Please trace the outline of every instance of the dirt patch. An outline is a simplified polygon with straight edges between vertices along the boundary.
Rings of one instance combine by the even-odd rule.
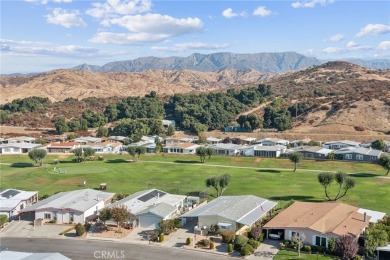
[[[107,238],[122,239],[129,235],[132,231],[132,229],[118,228],[119,227],[108,226],[104,227],[104,225],[99,225],[98,227],[97,225],[92,233],[93,238],[94,237]]]

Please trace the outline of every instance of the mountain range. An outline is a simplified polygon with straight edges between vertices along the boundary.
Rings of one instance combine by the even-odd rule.
[[[143,57],[132,60],[117,61],[108,63],[102,66],[84,64],[71,68],[74,70],[87,70],[93,72],[140,72],[150,70],[181,70],[185,69],[206,72],[210,72],[219,71],[223,69],[229,68],[237,70],[253,70],[270,73],[283,73],[306,68],[323,64],[328,61],[302,55],[295,52],[267,53],[245,54],[239,54],[224,52],[223,53],[201,54],[195,53],[187,57],[179,57],[175,56],[163,58],[153,57]],[[366,67],[376,69],[390,69],[390,60],[382,59],[374,60],[352,59],[344,59],[346,61]]]

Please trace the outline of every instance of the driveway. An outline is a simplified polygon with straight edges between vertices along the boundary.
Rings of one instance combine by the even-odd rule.
[[[64,236],[60,236],[59,233],[70,227],[70,225],[49,225],[49,224],[34,228],[33,223],[34,222],[22,220],[20,221],[13,221],[5,228],[0,232],[0,237],[41,237],[52,238],[75,237],[75,231],[73,230]]]
[[[274,258],[274,256],[278,253],[279,249],[279,245],[280,241],[278,240],[273,240],[265,239],[263,242],[256,250],[253,254],[245,258],[248,259],[265,260],[269,260]]]
[[[139,227],[135,227],[129,235],[121,240],[123,242],[127,242],[141,244],[148,245],[149,243],[149,237],[150,232],[153,232],[153,230]]]

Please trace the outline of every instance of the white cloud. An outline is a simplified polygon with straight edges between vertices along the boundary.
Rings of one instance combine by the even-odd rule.
[[[24,0],[25,2],[38,3],[45,5],[49,3],[49,2],[60,3],[70,3],[74,0]]]
[[[189,50],[213,50],[224,49],[229,47],[229,44],[214,44],[199,42],[189,42],[187,43],[181,43],[175,44],[172,46],[153,46],[152,45],[151,50],[157,51],[168,52],[183,52]]]
[[[359,31],[356,35],[357,37],[361,37],[367,35],[376,35],[388,33],[390,32],[390,26],[382,24],[368,24]]]
[[[227,18],[232,18],[238,16],[238,14],[233,12],[232,8],[229,8],[225,9],[222,13],[223,16]]]
[[[118,15],[126,15],[137,14],[146,12],[150,10],[152,5],[150,0],[108,0],[104,3],[97,2],[92,4],[93,8],[88,9],[85,13],[89,15],[96,18],[101,18],[114,17]]]
[[[363,46],[358,43],[353,41],[349,41],[346,45],[346,51],[355,51],[368,50],[372,48],[369,46]]]
[[[301,1],[295,2],[291,4],[293,8],[312,8],[319,4],[323,6],[327,5],[328,4],[334,3],[334,0],[313,0],[309,1]]]
[[[98,56],[102,57],[114,54],[108,52],[89,47],[73,45],[64,45],[54,46],[50,43],[43,43],[46,45],[51,45],[46,47],[38,46],[43,44],[41,42],[23,41],[6,40],[2,39],[0,42],[0,47],[2,51],[2,55],[25,56],[57,56],[70,58],[89,57],[94,57]]]
[[[78,10],[74,10],[67,12],[67,11],[60,8],[55,8],[51,14],[45,16],[48,23],[51,24],[59,25],[63,26],[67,28],[74,27],[84,27],[87,25],[86,24],[80,16],[79,18],[79,12]]]
[[[331,54],[338,53],[342,52],[342,49],[334,47],[328,47],[324,49],[323,48],[323,52],[327,54]]]
[[[383,41],[379,43],[377,49],[381,51],[389,51],[390,49],[390,41]]]
[[[267,10],[265,6],[260,6],[258,7],[254,10],[253,15],[257,16],[261,16],[264,17],[272,14],[272,11],[268,10]]]
[[[98,32],[94,37],[90,39],[91,42],[96,43],[110,44],[133,45],[139,45],[149,43],[154,43],[163,41],[170,37],[170,35],[162,34],[139,33],[122,33],[102,32]]]
[[[130,31],[139,33],[162,34],[172,36],[185,34],[195,32],[200,30],[204,27],[202,21],[198,18],[191,18],[191,17],[179,19],[167,15],[155,14],[144,14],[146,15],[125,16],[118,18],[113,18],[108,22],[112,25],[117,25],[125,28]]]
[[[344,35],[342,34],[335,34],[334,36],[333,34],[330,38],[323,40],[325,41],[338,42],[344,39]]]

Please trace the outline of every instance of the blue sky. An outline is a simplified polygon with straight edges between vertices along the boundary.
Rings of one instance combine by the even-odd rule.
[[[187,56],[195,52],[202,53],[224,52],[245,53],[274,52],[292,51],[322,59],[355,58],[373,59],[390,58],[390,1],[311,0],[305,1],[227,1],[217,0],[211,1],[125,0],[84,1],[74,0],[42,0],[6,1],[0,0],[1,8],[1,28],[0,43],[1,73],[21,73],[38,72],[61,68],[68,68],[84,63],[99,65],[112,61],[132,59],[145,56],[165,57],[170,56]]]

